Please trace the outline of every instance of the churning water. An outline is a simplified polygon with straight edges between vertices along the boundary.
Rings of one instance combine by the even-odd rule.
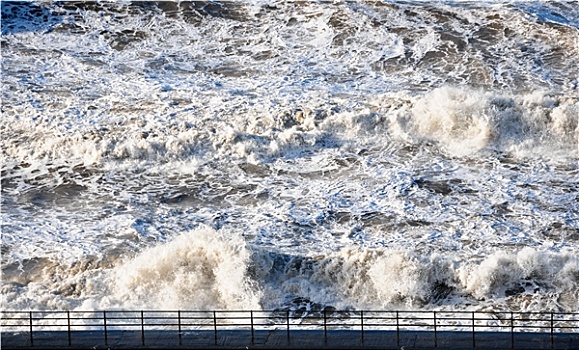
[[[284,309],[302,306],[309,308],[552,311],[579,311],[579,4],[575,1],[253,1],[237,2],[196,1],[192,2],[18,2],[2,1],[2,116],[0,121],[2,160],[2,309]]]

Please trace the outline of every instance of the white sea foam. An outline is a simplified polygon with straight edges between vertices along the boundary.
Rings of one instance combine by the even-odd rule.
[[[260,293],[247,276],[250,255],[241,236],[216,231],[206,227],[202,227],[180,235],[166,244],[146,249],[137,256],[121,264],[112,271],[106,280],[108,284],[105,289],[111,291],[111,295],[106,297],[107,305],[103,305],[101,300],[97,305],[91,303],[95,301],[90,299],[81,305],[81,309],[113,307],[156,309],[254,309],[259,308]]]
[[[577,255],[572,253],[560,254],[545,252],[539,252],[531,248],[525,248],[515,254],[499,251],[489,256],[478,265],[465,267],[461,281],[468,291],[479,299],[500,296],[506,289],[521,285],[525,282],[532,281],[533,287],[547,289],[543,292],[569,293],[577,296],[578,288],[576,276],[579,269],[579,261]],[[579,300],[575,299],[562,306],[571,309],[575,309]],[[552,304],[551,308],[556,307]]]
[[[557,253],[527,248],[514,252],[499,250],[483,258],[464,260],[464,253],[422,254],[414,251],[383,248],[375,249],[344,248],[336,252],[321,253],[314,256],[286,254],[247,245],[242,237],[231,230],[217,231],[207,227],[201,227],[178,236],[166,243],[142,251],[133,257],[117,257],[110,255],[103,259],[94,259],[65,266],[56,261],[38,261],[26,263],[31,274],[5,284],[3,288],[5,299],[3,307],[19,305],[37,308],[92,310],[97,309],[265,309],[282,308],[297,302],[331,306],[343,309],[417,309],[428,305],[432,308],[470,306],[475,310],[500,307],[499,300],[513,310],[530,311],[568,311],[577,309],[579,258],[572,252]]]
[[[301,301],[347,308],[503,308],[513,310],[577,310],[579,103],[577,96],[577,9],[565,2],[531,3],[303,2],[252,2],[235,3],[51,3],[2,3],[2,211],[2,308],[214,308],[290,307]]]

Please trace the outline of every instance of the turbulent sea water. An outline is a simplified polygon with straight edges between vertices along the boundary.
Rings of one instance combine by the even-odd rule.
[[[287,309],[296,308],[545,311],[579,311],[579,2],[573,1],[254,1],[108,2],[1,2],[2,96],[1,136],[2,310],[187,309]]]

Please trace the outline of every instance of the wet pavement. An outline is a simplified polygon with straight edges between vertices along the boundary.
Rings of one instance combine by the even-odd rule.
[[[29,332],[2,332],[1,337],[2,350],[15,349],[170,349],[388,349],[569,349],[579,349],[579,333],[543,333],[477,332],[473,338],[473,333],[467,332],[379,331],[364,331],[363,337],[361,331],[347,330],[316,331],[300,330],[288,332],[284,329],[256,330],[252,333],[248,330],[221,330],[216,333],[212,331],[189,331],[180,333],[176,331],[108,331],[105,335],[104,331],[42,331],[34,332],[31,337]]]

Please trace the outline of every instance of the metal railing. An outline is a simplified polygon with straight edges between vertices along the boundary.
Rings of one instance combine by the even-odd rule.
[[[472,339],[472,348],[476,347],[477,335],[486,332],[497,332],[510,334],[511,348],[515,348],[515,333],[531,332],[549,334],[552,349],[555,335],[561,333],[579,333],[579,313],[500,312],[436,311],[346,311],[328,310],[312,311],[297,309],[298,310],[248,311],[53,311],[1,311],[1,332],[27,332],[29,337],[29,345],[34,346],[35,333],[43,331],[57,331],[68,336],[68,346],[72,345],[72,334],[76,331],[100,331],[106,346],[110,333],[116,331],[127,331],[140,332],[140,345],[145,345],[148,331],[158,330],[173,331],[181,346],[183,333],[194,331],[212,332],[216,345],[219,332],[226,330],[246,330],[249,334],[253,345],[255,331],[274,330],[285,332],[289,344],[293,330],[316,330],[327,340],[328,332],[335,330],[353,330],[358,332],[362,344],[369,331],[389,331],[396,334],[396,343],[400,344],[401,332],[414,331],[425,331],[433,333],[433,346],[438,347],[438,335],[450,331],[469,335]]]

